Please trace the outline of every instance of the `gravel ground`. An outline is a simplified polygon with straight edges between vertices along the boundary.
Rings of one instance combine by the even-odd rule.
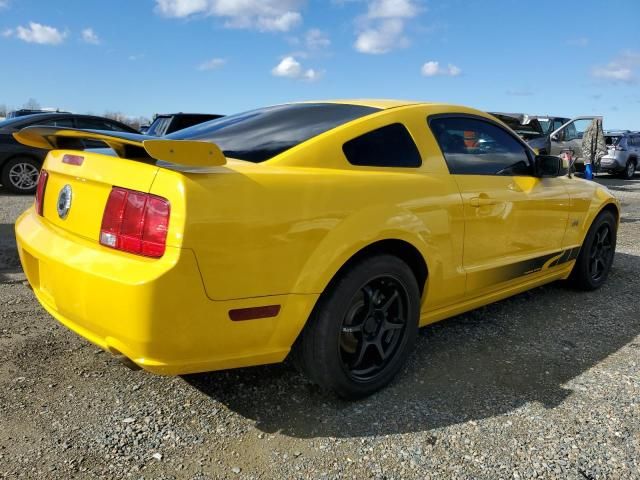
[[[137,478],[153,479],[190,478],[380,478],[481,478],[640,479],[640,317],[636,291],[640,270],[640,178],[626,182],[606,177],[600,180],[620,196],[624,210],[614,268],[604,288],[586,295],[556,283],[422,329],[409,364],[392,386],[364,401],[347,404],[315,389],[287,364],[174,378],[127,370],[109,356],[57,324],[36,302],[23,280],[13,244],[12,222],[33,199],[12,196],[0,190],[0,478]]]

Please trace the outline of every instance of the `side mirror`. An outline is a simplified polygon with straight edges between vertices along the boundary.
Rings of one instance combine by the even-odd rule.
[[[560,157],[547,155],[539,155],[535,157],[535,173],[537,177],[543,178],[556,177],[560,176],[561,171],[562,167],[562,160]]]
[[[559,139],[559,134],[554,134],[552,135],[551,136],[551,140],[556,141],[560,140]]]

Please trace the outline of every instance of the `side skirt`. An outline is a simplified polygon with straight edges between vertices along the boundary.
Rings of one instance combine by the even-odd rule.
[[[550,274],[533,278],[523,282],[519,282],[508,287],[488,294],[475,297],[453,305],[451,305],[421,314],[420,323],[421,327],[483,306],[498,301],[534,288],[557,280],[566,279],[569,275],[576,260],[571,260],[566,263],[565,268],[555,270]]]

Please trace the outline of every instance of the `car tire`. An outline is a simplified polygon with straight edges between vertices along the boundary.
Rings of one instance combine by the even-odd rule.
[[[377,255],[360,260],[338,276],[321,296],[311,316],[294,347],[294,361],[311,381],[345,399],[356,399],[370,395],[388,384],[403,366],[414,344],[417,335],[420,309],[420,293],[415,276],[406,263],[393,255]]]
[[[633,160],[628,160],[626,165],[624,171],[621,173],[623,178],[629,180],[634,178],[636,169],[636,162]]]
[[[617,220],[611,212],[605,211],[598,215],[591,226],[584,241],[570,277],[571,284],[581,290],[589,291],[597,289],[606,281],[613,262],[615,252],[617,232]]]
[[[36,191],[40,168],[41,164],[32,158],[26,157],[15,157],[6,162],[2,169],[1,178],[2,185],[10,191],[14,193],[23,194],[32,194]]]

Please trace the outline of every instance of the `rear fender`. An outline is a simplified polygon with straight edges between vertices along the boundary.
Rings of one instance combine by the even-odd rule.
[[[427,254],[429,247],[430,229],[416,216],[409,211],[398,207],[374,205],[350,216],[334,228],[323,240],[309,258],[298,277],[293,292],[322,293],[340,269],[356,254],[371,244],[384,240],[402,240],[414,246],[424,258],[426,263],[430,264]],[[344,239],[357,239],[356,242],[346,244]]]

